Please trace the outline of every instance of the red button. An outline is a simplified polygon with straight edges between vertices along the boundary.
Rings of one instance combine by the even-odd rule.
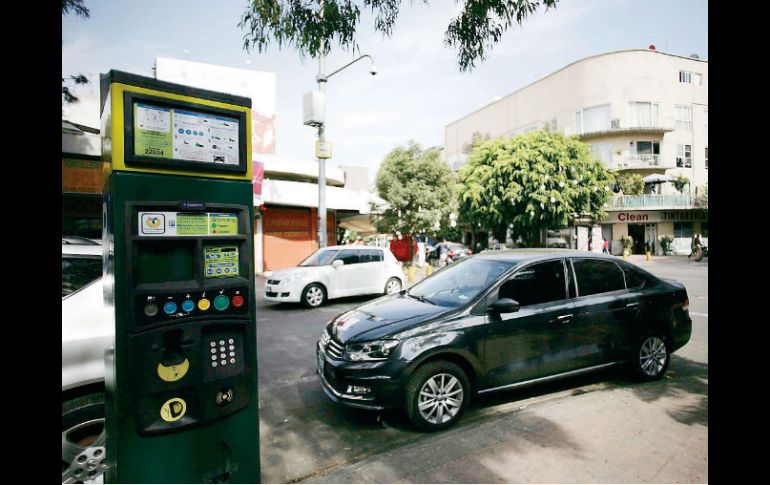
[[[244,298],[240,295],[237,295],[232,298],[232,302],[233,306],[237,307],[241,307],[242,306],[244,302]]]

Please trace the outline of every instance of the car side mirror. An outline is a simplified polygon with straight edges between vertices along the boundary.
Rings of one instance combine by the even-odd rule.
[[[488,312],[494,314],[510,313],[518,311],[520,308],[520,304],[516,301],[512,299],[508,298],[503,298],[498,300],[490,306]]]
[[[332,265],[335,269],[344,265],[344,261],[340,260],[334,260],[332,263]]]

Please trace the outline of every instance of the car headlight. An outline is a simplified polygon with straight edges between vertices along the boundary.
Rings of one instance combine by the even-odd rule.
[[[350,361],[374,361],[387,360],[391,353],[400,343],[396,340],[381,340],[359,343],[349,344],[345,346],[345,350],[343,356],[344,359]]]

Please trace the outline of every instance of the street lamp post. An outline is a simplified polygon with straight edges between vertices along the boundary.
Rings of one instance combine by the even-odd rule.
[[[325,188],[326,184],[325,167],[325,158],[318,156],[319,171],[318,182],[319,190],[318,219],[317,236],[319,248],[327,247],[326,226],[326,197]],[[318,89],[322,96],[324,95],[324,87],[329,78],[345,69],[363,58],[368,58],[372,63],[369,71],[372,76],[376,75],[378,71],[373,59],[369,54],[362,55],[347,64],[327,75],[324,72],[324,55],[322,50],[319,55],[319,69],[317,77]],[[322,118],[324,121],[318,124],[318,142],[321,147],[325,144],[325,117],[322,112]],[[325,103],[323,109],[325,112]]]

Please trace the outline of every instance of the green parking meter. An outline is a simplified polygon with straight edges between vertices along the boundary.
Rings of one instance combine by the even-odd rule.
[[[251,99],[179,85],[113,70],[101,76],[102,150],[106,174],[103,194],[105,303],[115,324],[115,345],[106,352],[106,483],[260,483],[260,469],[253,241],[253,205],[251,179]]]

